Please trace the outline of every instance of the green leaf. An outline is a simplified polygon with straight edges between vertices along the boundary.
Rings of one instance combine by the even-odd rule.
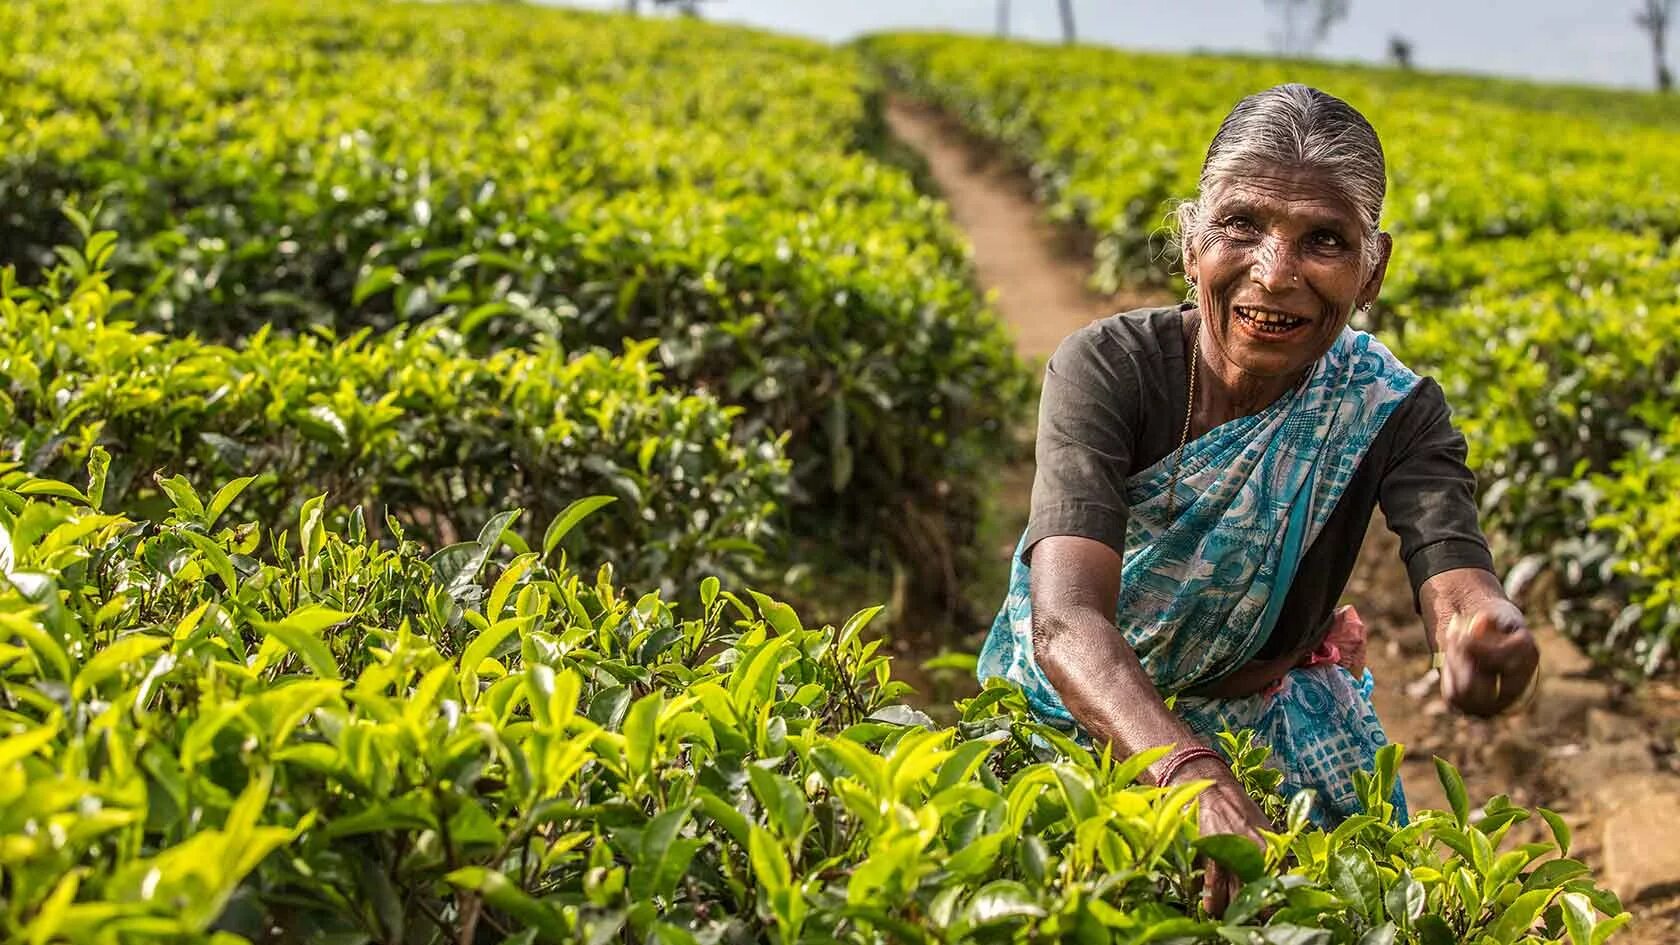
[[[1427,891],[1423,884],[1414,878],[1409,869],[1401,872],[1394,883],[1385,894],[1384,901],[1388,917],[1396,923],[1404,930],[1410,930],[1423,912],[1427,901]]]
[[[1451,927],[1441,916],[1429,914],[1420,917],[1416,924],[1420,945],[1460,945],[1458,937]]]
[[[205,507],[188,481],[184,476],[177,475],[172,477],[156,476],[156,481],[160,488],[168,495],[177,511],[184,513],[184,519],[196,522],[203,522]]]
[[[426,562],[432,571],[434,579],[452,597],[456,597],[476,579],[488,556],[488,552],[476,540],[448,545],[433,553]]]
[[[1540,889],[1521,894],[1503,911],[1487,932],[1499,945],[1511,945],[1531,927],[1550,901],[1555,891],[1550,889]]]
[[[402,278],[397,269],[391,266],[379,266],[369,270],[358,279],[352,294],[352,306],[359,306],[370,297],[384,291],[401,282]]]
[[[1275,877],[1264,876],[1257,880],[1244,884],[1229,904],[1221,919],[1226,926],[1247,924],[1264,910],[1273,904],[1283,893],[1281,884]]]
[[[459,665],[464,673],[475,673],[477,668],[482,662],[491,657],[506,639],[523,625],[532,622],[527,618],[512,617],[496,621],[491,626],[475,635],[464,650]]]
[[[1592,932],[1592,945],[1602,945],[1609,940],[1612,935],[1631,922],[1633,917],[1631,913],[1622,912],[1599,923]]]
[[[1469,808],[1468,795],[1462,777],[1456,767],[1449,762],[1437,756],[1434,761],[1438,777],[1448,799],[1456,822],[1461,829],[1466,827],[1468,823]]]
[[[504,535],[521,514],[521,510],[513,509],[496,513],[488,520],[478,536],[477,543],[483,548],[486,555],[494,555],[503,542]]]
[[[84,504],[89,504],[86,495],[67,483],[49,479],[32,478],[13,488],[18,495],[61,498]]]
[[[90,505],[96,510],[102,511],[111,462],[110,453],[103,446],[94,446],[90,453],[89,464],[89,488],[87,493]]]
[[[796,612],[787,604],[773,599],[757,591],[748,591],[756,602],[763,617],[778,633],[783,635],[801,632],[803,628]]]
[[[1593,932],[1598,923],[1598,915],[1590,900],[1580,893],[1568,892],[1561,896],[1562,917],[1572,945],[1593,945]]]
[[[1576,860],[1564,858],[1546,861],[1534,869],[1523,881],[1523,891],[1556,888],[1572,880],[1587,876],[1590,872],[1585,865]]]
[[[627,686],[613,686],[601,690],[592,697],[586,710],[586,718],[609,731],[620,731],[625,721],[625,717],[633,694]]]
[[[412,794],[397,797],[379,799],[355,812],[334,817],[322,831],[328,838],[341,838],[373,833],[388,833],[401,830],[422,830],[437,829],[438,825],[428,798]]]
[[[204,561],[215,575],[221,579],[226,590],[231,593],[237,590],[238,584],[237,573],[231,558],[224,547],[213,539],[190,529],[182,529],[177,534],[184,538],[198,550]]]
[[[216,492],[206,510],[203,523],[206,528],[212,528],[221,515],[257,477],[247,476],[229,481]]]
[[[1397,940],[1398,931],[1394,923],[1384,923],[1383,925],[1373,928],[1360,938],[1358,945],[1393,945]]]
[[[632,776],[640,777],[651,771],[658,745],[658,718],[664,707],[663,692],[656,691],[635,701],[631,706],[624,720],[623,731],[626,741],[628,766]]]
[[[542,553],[546,556],[552,552],[572,529],[584,519],[597,510],[616,501],[617,497],[608,495],[596,495],[572,501],[551,522],[544,535]]]
[[[778,836],[790,842],[802,837],[809,812],[804,794],[790,779],[757,765],[749,764],[746,768],[753,793],[768,815],[770,824]]]
[[[1260,847],[1250,838],[1233,834],[1219,834],[1199,838],[1194,842],[1197,852],[1230,870],[1246,883],[1260,878],[1266,872],[1264,855]]]
[[[756,825],[749,825],[749,861],[754,874],[761,886],[769,893],[774,895],[789,889],[793,882],[791,868],[782,849],[769,831]]]
[[[972,739],[956,746],[949,757],[942,763],[933,787],[935,794],[948,788],[968,781],[983,762],[992,749],[997,746],[998,741],[983,739]]]
[[[1363,847],[1345,846],[1335,851],[1330,861],[1328,873],[1331,887],[1340,897],[1355,907],[1367,921],[1376,922],[1382,914],[1382,895],[1380,879],[1371,854]]]
[[[354,614],[311,604],[276,623],[258,622],[257,626],[266,636],[274,638],[287,649],[295,653],[316,674],[326,678],[339,678],[338,666],[329,646],[319,635],[325,630],[354,616]]]
[[[1571,847],[1572,837],[1572,830],[1562,816],[1555,812],[1546,808],[1540,808],[1539,813],[1549,826],[1562,856],[1567,856]]]
[[[1484,898],[1491,899],[1498,895],[1500,887],[1515,878],[1531,859],[1530,855],[1523,851],[1517,850],[1503,853],[1495,860],[1483,882],[1483,890]]]
[[[692,809],[685,805],[664,812],[653,818],[641,832],[635,866],[630,873],[629,892],[633,900],[669,897],[684,874],[693,856],[700,846],[699,841],[678,839]]]
[[[695,794],[707,816],[723,828],[733,841],[743,847],[750,843],[749,821],[736,807],[726,802],[711,791],[703,787],[697,787]]]
[[[533,898],[505,875],[479,866],[470,866],[453,871],[443,878],[456,887],[478,892],[489,905],[517,919],[521,925],[535,929],[540,940],[559,944],[570,940],[565,919],[557,910],[543,902]]]
[[[967,907],[966,916],[971,926],[978,927],[1004,920],[1022,917],[1042,917],[1048,914],[1029,889],[1020,883],[1012,880],[994,880],[979,889]]]
[[[756,707],[771,699],[778,676],[781,657],[790,644],[787,636],[777,636],[766,640],[740,658],[730,680],[728,690],[742,716],[747,717],[756,712]]]
[[[54,740],[60,730],[60,720],[56,717],[44,724],[17,735],[9,736],[0,741],[0,769],[8,769],[34,754]]]
[[[72,688],[72,698],[80,700],[105,680],[120,673],[125,666],[138,661],[164,647],[170,642],[170,638],[139,633],[132,633],[118,639],[102,649],[82,667],[76,676]]]
[[[1258,942],[1264,945],[1330,945],[1333,933],[1324,929],[1290,925],[1272,925],[1260,930]]]

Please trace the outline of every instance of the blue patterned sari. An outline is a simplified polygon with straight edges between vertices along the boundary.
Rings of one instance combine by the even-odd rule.
[[[1199,737],[1210,740],[1220,729],[1253,729],[1272,750],[1271,764],[1283,771],[1283,793],[1315,789],[1317,820],[1333,823],[1359,811],[1350,773],[1371,769],[1375,751],[1388,742],[1371,704],[1372,680],[1368,671],[1359,679],[1339,665],[1297,667],[1268,692],[1238,699],[1195,698],[1179,694],[1224,677],[1257,656],[1272,632],[1301,560],[1331,514],[1374,438],[1419,379],[1368,333],[1346,329],[1296,389],[1257,414],[1224,423],[1127,480],[1126,497],[1130,512],[1117,614],[1118,627],[1163,696],[1178,695],[1173,709]],[[1004,677],[1022,686],[1034,711],[1045,721],[1086,738],[1033,658],[1029,570],[1016,550],[1008,595],[979,656],[979,677]],[[1179,465],[1176,496],[1168,500],[1175,462]],[[1405,820],[1404,798],[1396,788],[1396,808]]]

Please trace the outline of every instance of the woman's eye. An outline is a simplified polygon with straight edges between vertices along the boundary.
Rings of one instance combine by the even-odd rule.
[[[1338,234],[1328,231],[1318,231],[1312,238],[1314,245],[1324,248],[1337,249],[1343,248],[1345,242]]]
[[[1257,228],[1252,219],[1241,215],[1233,215],[1225,219],[1224,224],[1225,228],[1234,232],[1246,234],[1254,232]]]

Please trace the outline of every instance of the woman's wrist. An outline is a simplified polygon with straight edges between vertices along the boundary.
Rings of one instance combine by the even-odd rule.
[[[1193,744],[1177,747],[1153,766],[1154,779],[1157,786],[1166,786],[1184,778],[1188,774],[1206,777],[1231,774],[1222,757],[1212,749],[1203,745]]]

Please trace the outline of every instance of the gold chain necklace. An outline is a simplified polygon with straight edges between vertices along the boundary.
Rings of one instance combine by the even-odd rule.
[[[1197,369],[1199,358],[1199,324],[1193,342],[1188,368],[1188,396],[1184,422],[1179,445],[1175,455],[1168,494],[1167,523],[1169,527],[1173,521],[1176,508],[1176,490],[1179,480],[1181,464],[1184,450],[1188,443],[1195,400]]]

